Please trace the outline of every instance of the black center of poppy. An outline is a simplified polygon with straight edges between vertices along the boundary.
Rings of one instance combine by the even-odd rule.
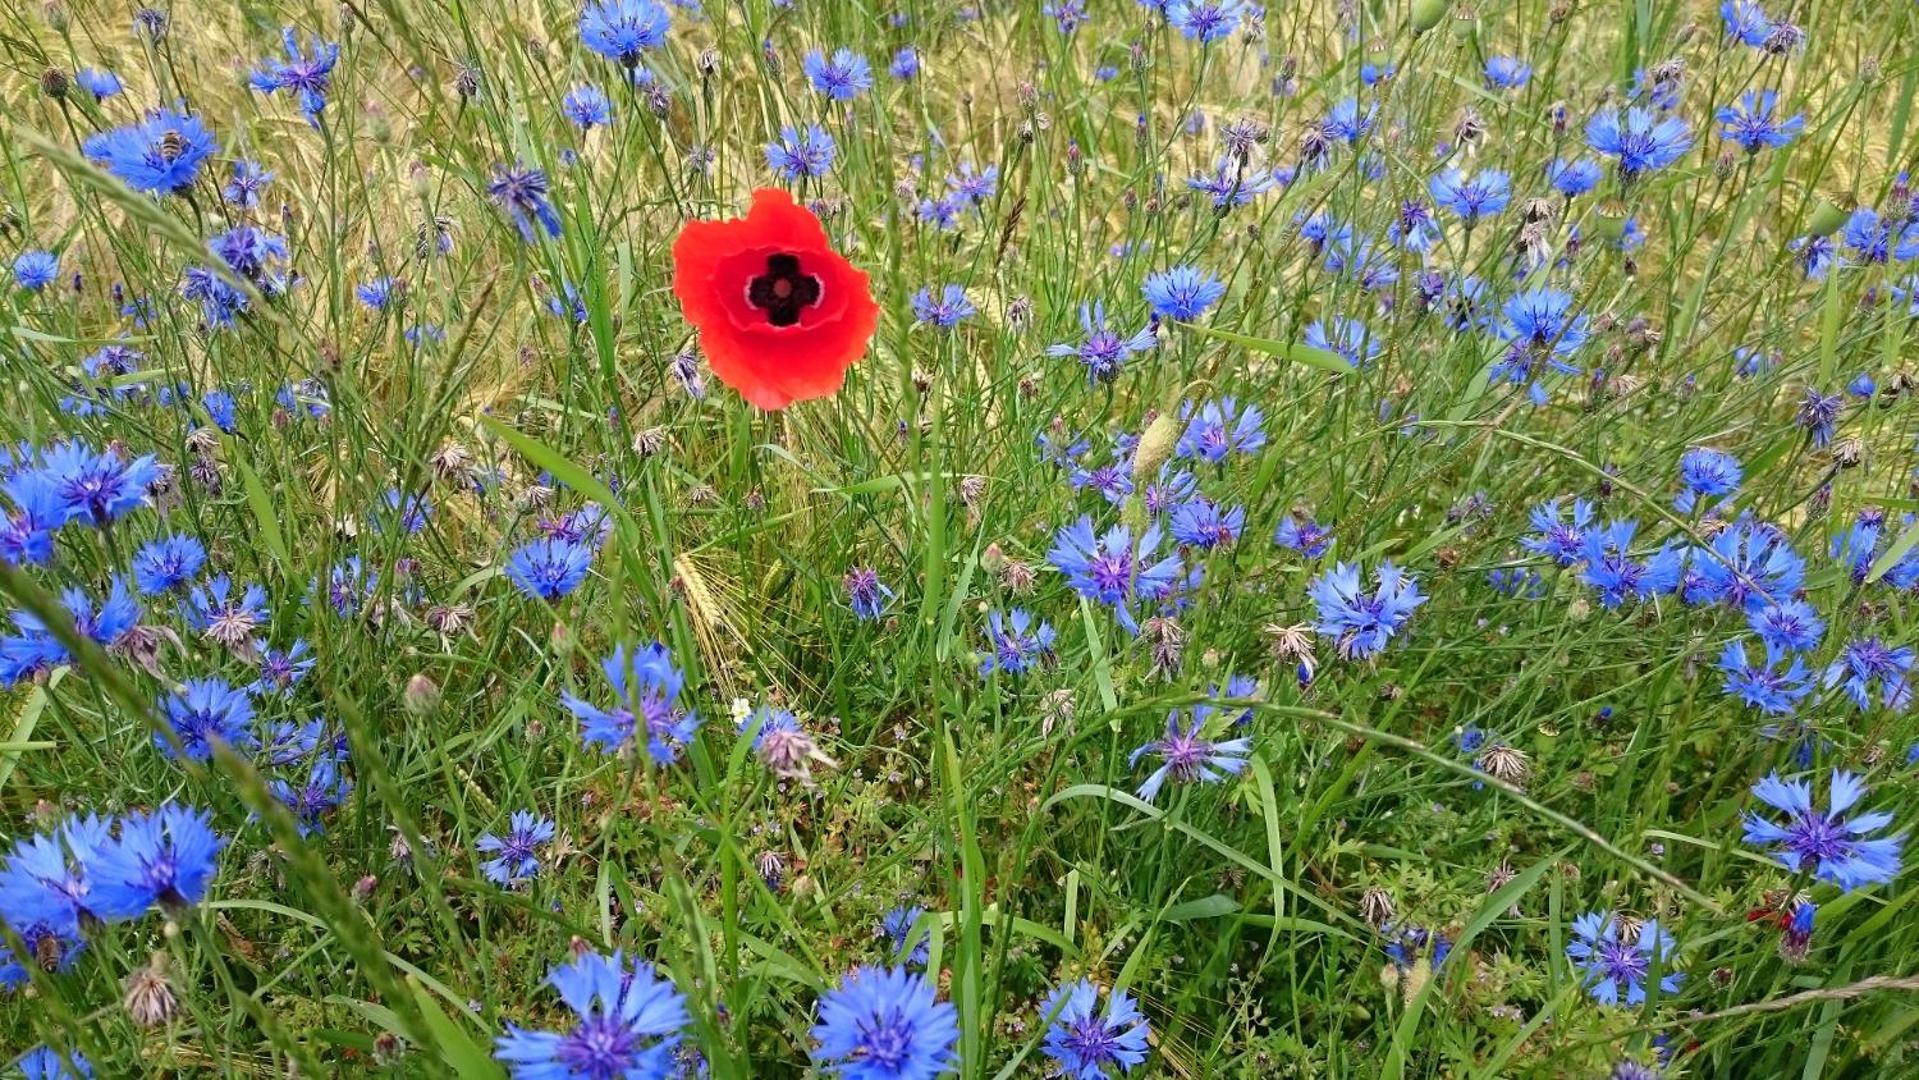
[[[793,325],[799,321],[801,309],[819,303],[823,291],[818,277],[802,273],[798,256],[787,253],[767,255],[765,273],[752,279],[748,284],[747,299],[752,306],[765,310],[769,324],[782,327]]]

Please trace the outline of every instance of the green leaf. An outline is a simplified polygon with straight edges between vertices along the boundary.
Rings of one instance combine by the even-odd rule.
[[[260,540],[265,545],[285,576],[291,573],[290,555],[270,495],[256,472],[241,454],[236,453],[229,456],[241,476],[247,502],[260,532]]]
[[[1907,527],[1893,543],[1881,555],[1876,558],[1869,569],[1865,580],[1867,584],[1875,583],[1919,544],[1919,521]]]
[[[1175,923],[1186,922],[1198,919],[1217,918],[1232,914],[1240,910],[1239,904],[1233,899],[1222,894],[1215,894],[1210,896],[1173,905],[1165,910],[1160,917],[1162,921]]]
[[[478,1043],[443,1010],[435,998],[415,976],[407,975],[406,985],[422,1015],[431,1040],[437,1047],[443,1060],[463,1080],[504,1080],[505,1072]]]
[[[1285,359],[1334,374],[1349,374],[1354,369],[1345,359],[1334,353],[1300,343],[1261,338],[1189,323],[1179,323],[1177,324],[1202,336],[1225,341],[1259,353]]]

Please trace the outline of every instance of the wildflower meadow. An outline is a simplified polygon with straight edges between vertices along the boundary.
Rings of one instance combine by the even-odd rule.
[[[1907,0],[1020,0],[172,0],[29,0],[0,15],[0,1076],[611,1078],[1850,1078],[1919,1076],[1919,879],[1904,864],[1919,817],[1919,134],[1919,6]]]

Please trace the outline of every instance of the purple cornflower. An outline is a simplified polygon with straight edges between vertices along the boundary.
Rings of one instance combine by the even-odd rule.
[[[1752,792],[1760,801],[1785,815],[1785,823],[1748,811],[1743,818],[1745,842],[1769,847],[1786,868],[1834,883],[1847,893],[1860,886],[1891,881],[1899,873],[1904,833],[1886,837],[1870,837],[1892,823],[1893,814],[1883,811],[1855,814],[1848,819],[1843,817],[1868,791],[1862,779],[1855,774],[1834,770],[1831,777],[1827,810],[1820,811],[1813,804],[1811,785],[1805,780],[1783,781],[1775,771],[1754,785]]]
[[[937,295],[930,287],[920,289],[912,298],[911,305],[917,322],[944,330],[953,328],[963,320],[977,313],[977,309],[967,296],[963,287],[955,284],[948,284],[941,287]]]
[[[780,142],[766,144],[764,151],[768,167],[789,182],[825,176],[831,170],[836,154],[836,142],[819,124],[809,124],[803,128],[785,127],[781,129]]]
[[[236,593],[229,575],[219,574],[202,586],[193,586],[181,608],[181,615],[188,625],[205,639],[232,650],[246,652],[250,650],[256,631],[269,620],[266,590],[257,583],[250,583]]]
[[[1237,775],[1247,766],[1253,740],[1245,737],[1218,742],[1205,737],[1202,733],[1207,717],[1194,710],[1190,720],[1183,728],[1180,722],[1181,710],[1169,712],[1165,736],[1134,749],[1128,760],[1129,767],[1136,766],[1140,759],[1151,752],[1161,760],[1160,765],[1142,784],[1136,793],[1140,799],[1151,802],[1169,778],[1181,784],[1223,782],[1228,776]]]
[[[895,596],[894,591],[881,582],[876,571],[866,567],[851,567],[841,581],[850,607],[858,618],[869,621],[878,619],[890,605]]]
[[[1821,395],[1816,388],[1808,387],[1795,415],[1795,422],[1806,431],[1811,444],[1816,448],[1824,448],[1830,443],[1845,402],[1841,394]]]

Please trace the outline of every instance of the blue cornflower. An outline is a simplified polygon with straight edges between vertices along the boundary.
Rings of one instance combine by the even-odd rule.
[[[1680,160],[1691,146],[1691,136],[1684,121],[1673,115],[1662,115],[1641,107],[1633,107],[1622,112],[1617,109],[1595,115],[1586,127],[1587,142],[1596,152],[1615,159],[1621,178],[1628,181],[1635,179],[1643,173],[1663,168]]]
[[[1241,408],[1235,398],[1229,396],[1207,402],[1197,408],[1189,401],[1182,406],[1181,417],[1187,424],[1176,445],[1178,456],[1215,464],[1222,463],[1231,453],[1254,454],[1265,446],[1264,415],[1258,406],[1250,403]]]
[[[765,145],[765,155],[768,167],[788,181],[825,176],[832,166],[837,152],[833,137],[817,124],[809,124],[803,129],[783,126],[779,142]]]
[[[1762,48],[1772,33],[1774,24],[1755,0],[1722,0],[1719,9],[1728,38],[1753,48]]]
[[[920,55],[917,50],[910,46],[906,46],[897,51],[890,62],[888,70],[890,75],[898,81],[908,81],[918,77],[922,66]]]
[[[359,556],[353,555],[335,564],[329,570],[326,589],[326,600],[336,614],[343,617],[355,614],[374,597],[378,587],[378,571],[365,565]],[[314,590],[318,591],[318,583],[316,579],[311,585]]]
[[[1795,415],[1795,422],[1807,431],[1809,440],[1815,448],[1823,448],[1830,444],[1837,423],[1845,404],[1845,399],[1841,394],[1821,395],[1816,388],[1808,387]]]
[[[983,679],[995,671],[1011,675],[1022,675],[1051,658],[1056,634],[1051,624],[1043,620],[1035,621],[1031,613],[1022,608],[1016,607],[1004,614],[997,610],[988,612],[985,647],[981,654],[979,673]]]
[[[62,496],[56,480],[41,469],[26,469],[0,479],[0,491],[13,506],[0,514],[0,559],[11,565],[33,564],[43,565],[51,561],[54,552],[53,535],[72,515],[70,505]]]
[[[1862,713],[1870,708],[1873,684],[1878,683],[1881,703],[1890,711],[1903,712],[1913,698],[1912,671],[1915,661],[1915,650],[1909,646],[1890,647],[1876,637],[1867,637],[1848,642],[1825,671],[1824,684],[1828,689],[1839,685]]]
[[[1679,467],[1679,473],[1682,489],[1674,499],[1675,508],[1682,513],[1691,513],[1702,499],[1718,499],[1730,496],[1738,490],[1743,478],[1743,471],[1737,459],[1729,453],[1708,447],[1692,447],[1683,453]]]
[[[1181,561],[1176,552],[1158,560],[1153,559],[1163,538],[1159,526],[1149,526],[1136,543],[1130,530],[1124,525],[1115,524],[1103,534],[1095,534],[1091,516],[1083,516],[1074,523],[1060,528],[1048,555],[1049,563],[1066,575],[1070,585],[1080,596],[1112,606],[1120,622],[1130,633],[1138,633],[1138,624],[1130,609],[1136,601],[1157,601],[1177,588],[1182,575]]]
[[[77,939],[85,922],[103,917],[93,908],[89,867],[97,861],[99,852],[111,843],[108,822],[91,813],[83,817],[70,817],[53,833],[37,833],[17,841],[0,872],[0,919],[18,932],[31,931],[35,940]]]
[[[1499,331],[1505,339],[1529,354],[1554,357],[1555,367],[1568,374],[1577,372],[1577,368],[1559,363],[1557,359],[1575,352],[1589,337],[1587,315],[1574,312],[1574,300],[1568,293],[1552,288],[1539,288],[1512,295],[1503,307],[1504,321]]]
[[[1197,478],[1188,470],[1176,469],[1171,461],[1161,465],[1154,480],[1147,484],[1142,494],[1142,500],[1148,514],[1158,517],[1195,498],[1199,492]]]
[[[297,764],[323,753],[346,754],[348,744],[343,734],[330,731],[324,718],[316,718],[304,723],[281,721],[271,725],[256,757],[257,761],[278,768]]]
[[[1070,35],[1076,31],[1078,27],[1089,21],[1085,0],[1054,0],[1042,6],[1042,14],[1054,20],[1058,30],[1063,35]]]
[[[1846,387],[1847,393],[1861,400],[1871,400],[1877,391],[1876,382],[1870,373],[1862,372],[1851,380]],[[1909,292],[1914,295],[1915,302],[1919,302],[1919,277],[1908,278]]]
[[[1356,368],[1366,367],[1384,351],[1380,339],[1372,334],[1362,322],[1336,316],[1329,322],[1316,320],[1307,326],[1303,334],[1305,345],[1337,355]]]
[[[1374,123],[1378,107],[1377,103],[1369,103],[1363,111],[1355,98],[1346,98],[1336,104],[1322,123],[1321,128],[1327,136],[1353,144],[1361,140],[1371,129]]]
[[[297,783],[277,776],[268,783],[269,794],[294,816],[298,833],[302,836],[324,831],[326,817],[343,804],[353,791],[353,782],[344,774],[345,754],[336,750],[318,753],[311,758]]]
[[[402,492],[397,489],[388,489],[383,498],[381,508],[377,509],[371,519],[376,528],[382,527],[382,522],[389,517],[395,520],[405,533],[415,535],[423,531],[433,512],[433,505],[423,494]]]
[[[1202,721],[1209,721],[1216,711],[1226,717],[1230,726],[1236,729],[1248,727],[1253,721],[1256,709],[1251,706],[1222,703],[1229,701],[1248,701],[1262,699],[1262,693],[1258,680],[1250,677],[1229,674],[1224,684],[1215,684],[1207,687],[1208,702],[1192,705],[1193,715]]]
[[[1186,178],[1186,186],[1213,198],[1213,205],[1219,209],[1244,205],[1271,191],[1275,176],[1264,169],[1247,169],[1242,161],[1230,153],[1224,153],[1213,165],[1212,173],[1197,173]]]
[[[52,484],[60,506],[68,519],[99,526],[123,517],[145,504],[148,487],[160,474],[152,455],[126,460],[113,451],[97,453],[82,443],[66,442],[47,450],[42,458],[42,471]]]
[[[1244,526],[1245,510],[1238,506],[1223,507],[1208,499],[1197,499],[1177,507],[1171,516],[1170,531],[1176,542],[1206,550],[1229,545],[1237,539]]]
[[[259,675],[248,688],[248,693],[288,696],[313,667],[317,659],[303,638],[297,640],[283,652],[269,648],[259,648]]]
[[[1470,228],[1482,216],[1499,212],[1509,204],[1511,193],[1510,179],[1505,172],[1489,169],[1470,177],[1458,169],[1450,169],[1429,180],[1429,191],[1436,205],[1456,215]]]
[[[1738,143],[1750,154],[1766,148],[1781,148],[1790,144],[1804,128],[1804,114],[1796,114],[1782,120],[1774,116],[1778,95],[1774,90],[1756,91],[1748,90],[1742,95],[1740,107],[1724,106],[1717,110],[1715,116],[1722,126],[1719,133],[1722,139]]]
[[[58,279],[59,272],[59,261],[57,256],[46,250],[29,250],[18,256],[12,266],[14,281],[19,288],[36,293]]]
[[[1410,971],[1420,960],[1430,958],[1431,967],[1443,965],[1453,949],[1453,943],[1443,934],[1422,926],[1400,923],[1394,920],[1380,927],[1384,950],[1394,966],[1402,972]]]
[[[202,164],[219,148],[214,136],[197,116],[162,109],[154,111],[137,123],[90,136],[83,144],[84,154],[137,192],[164,194],[182,194],[192,185]]]
[[[1817,647],[1823,635],[1825,624],[1815,609],[1806,601],[1795,599],[1786,599],[1749,612],[1748,623],[1768,647],[1785,652],[1809,653]]]
[[[1546,594],[1546,584],[1535,569],[1521,567],[1509,568],[1495,568],[1487,573],[1488,586],[1502,595],[1532,600],[1542,599]]]
[[[1505,56],[1496,56],[1487,59],[1484,68],[1484,78],[1488,87],[1498,89],[1515,89],[1525,86],[1531,78],[1533,68],[1518,58]]]
[[[1316,630],[1320,635],[1335,639],[1338,654],[1347,659],[1365,659],[1383,650],[1394,635],[1408,622],[1414,609],[1426,600],[1414,580],[1389,561],[1379,566],[1375,574],[1376,588],[1370,595],[1363,590],[1359,564],[1340,562],[1311,581],[1307,593],[1317,608]]]
[[[495,856],[481,864],[482,873],[487,879],[505,887],[513,887],[537,875],[541,865],[536,852],[539,847],[553,840],[556,834],[556,825],[552,820],[540,817],[528,810],[518,810],[511,815],[509,828],[504,835],[489,833],[483,835],[474,843],[475,850]]]
[[[1590,192],[1598,186],[1603,174],[1599,165],[1587,158],[1569,159],[1557,158],[1546,167],[1545,174],[1550,185],[1568,199]]]
[[[1770,642],[1765,643],[1763,664],[1749,664],[1744,643],[1740,639],[1727,642],[1718,665],[1725,677],[1725,693],[1768,715],[1788,716],[1797,711],[1798,703],[1813,689],[1803,658],[1787,654]],[[1787,661],[1784,670],[1776,670],[1782,661]]]
[[[557,237],[561,231],[561,220],[548,199],[549,183],[545,173],[537,168],[518,163],[511,165],[494,165],[493,177],[487,186],[487,195],[508,214],[524,241],[531,243],[536,239],[536,223],[548,236]]]
[[[593,560],[593,549],[584,545],[543,537],[529,542],[511,554],[504,569],[505,574],[527,597],[555,601],[573,592],[586,578]]]
[[[1854,210],[1843,227],[1841,236],[1846,247],[1864,262],[1882,264],[1891,259],[1906,260],[1919,257],[1919,223],[1896,224],[1883,218],[1873,208],[1861,207]]]
[[[920,906],[899,906],[888,911],[883,917],[880,933],[888,942],[887,956],[898,959],[903,951],[908,953],[899,961],[908,967],[924,967],[930,956],[930,929],[914,934],[915,925],[926,912]]]
[[[1212,710],[1209,706],[1204,713],[1195,707],[1188,723],[1181,727],[1181,709],[1169,712],[1164,737],[1144,744],[1133,751],[1128,760],[1129,767],[1136,766],[1140,759],[1149,753],[1156,755],[1162,763],[1142,784],[1136,793],[1140,799],[1151,802],[1169,778],[1181,784],[1222,782],[1229,776],[1237,775],[1246,768],[1252,745],[1250,737],[1217,742],[1204,736],[1203,731]]]
[[[1585,565],[1580,579],[1597,592],[1602,606],[1611,608],[1619,606],[1629,599],[1642,600],[1677,589],[1681,583],[1684,561],[1684,549],[1670,541],[1645,560],[1634,560],[1627,554],[1638,524],[1630,520],[1612,520],[1603,527],[1586,532],[1580,556]]]
[[[1663,995],[1677,993],[1683,976],[1671,969],[1677,953],[1676,940],[1654,920],[1647,920],[1632,937],[1622,933],[1619,919],[1610,913],[1590,912],[1575,919],[1574,940],[1565,950],[1582,975],[1582,982],[1595,1001],[1605,1005],[1642,1004],[1646,997],[1644,983],[1655,964],[1663,970],[1658,986]]]
[[[233,687],[222,678],[187,679],[176,694],[169,695],[161,701],[162,708],[179,744],[177,752],[169,740],[156,732],[154,744],[170,757],[180,757],[203,762],[211,759],[214,742],[221,742],[242,753],[250,753],[258,743],[253,726],[253,704],[246,690]]]
[[[205,565],[207,556],[203,545],[193,536],[169,535],[145,543],[133,557],[131,567],[134,582],[141,592],[152,595],[180,589],[191,582]]]
[[[83,89],[93,96],[97,103],[122,93],[125,88],[122,81],[114,72],[89,68],[81,68],[75,72],[74,81]]]
[[[666,8],[653,0],[594,0],[584,7],[579,23],[582,42],[592,51],[632,68],[638,64],[643,52],[664,45],[670,26],[670,17]]]
[[[1147,1059],[1150,1028],[1134,999],[1122,990],[1109,990],[1106,1009],[1099,1010],[1099,988],[1085,978],[1055,987],[1040,1006],[1040,1017],[1051,1022],[1041,1049],[1057,1063],[1058,1075],[1067,1080],[1110,1080],[1117,1072],[1129,1072]]]
[[[613,107],[607,96],[599,87],[589,84],[576,87],[565,96],[562,103],[562,110],[569,120],[584,130],[590,130],[596,126],[606,126],[612,122]]]
[[[315,35],[309,39],[309,51],[302,51],[295,29],[289,26],[283,29],[284,60],[269,58],[250,77],[250,86],[268,95],[280,91],[288,91],[298,98],[302,111],[316,128],[330,88],[330,76],[340,57],[340,45],[326,42]]]
[[[1157,317],[1175,320],[1193,320],[1216,304],[1225,294],[1225,285],[1208,272],[1186,264],[1148,276],[1143,286],[1144,295]]]
[[[1794,254],[1806,279],[1813,281],[1823,281],[1829,271],[1837,263],[1843,266],[1843,261],[1837,258],[1835,241],[1829,236],[1810,236],[1793,239],[1788,244],[1788,250]]]
[[[968,298],[963,287],[958,285],[950,284],[941,287],[937,297],[931,288],[922,288],[912,299],[912,308],[918,323],[935,326],[940,329],[951,329],[964,319],[977,313],[977,309]]]
[[[604,507],[596,503],[590,502],[555,519],[539,521],[536,526],[546,535],[573,543],[585,544],[596,549],[603,546],[615,527],[612,517]]]
[[[355,288],[355,294],[358,300],[369,309],[377,312],[385,310],[402,289],[401,284],[392,277],[380,276],[358,284]]]
[[[846,975],[838,987],[821,995],[817,1022],[810,1032],[819,1045],[810,1054],[824,1074],[844,1080],[933,1080],[957,1064],[953,1049],[959,1037],[956,1009],[949,1003],[937,1001],[935,988],[925,977],[901,968],[860,967]]]
[[[1275,529],[1274,542],[1278,545],[1298,552],[1310,559],[1320,558],[1328,551],[1333,534],[1333,528],[1295,513],[1289,513]]]
[[[1239,24],[1246,10],[1243,0],[1167,0],[1164,11],[1167,22],[1187,38],[1206,45],[1229,36]]]
[[[507,1063],[515,1080],[614,1080],[662,1080],[681,1075],[677,1056],[685,1029],[693,1023],[683,994],[648,961],[628,959],[618,950],[610,956],[589,952],[550,970],[547,980],[577,1019],[565,1033],[529,1030],[509,1022],[506,1034],[495,1038],[494,1058]]]
[[[1444,241],[1444,231],[1429,207],[1419,199],[1402,200],[1398,214],[1388,227],[1388,243],[1422,254],[1432,251]]]
[[[77,1050],[58,1051],[44,1045],[33,1048],[18,1061],[25,1080],[89,1080],[96,1075],[88,1059]]]
[[[255,162],[244,160],[235,160],[231,166],[231,177],[223,190],[223,196],[237,208],[250,209],[258,207],[263,190],[272,183],[276,174]]]
[[[929,224],[942,231],[950,231],[958,228],[961,208],[959,201],[951,195],[945,195],[938,199],[922,199],[915,210],[915,215],[921,222]]]
[[[220,573],[205,585],[192,587],[181,607],[182,616],[191,628],[199,632],[205,639],[238,651],[250,652],[255,632],[269,620],[266,590],[257,583],[248,584],[238,596],[234,595],[233,585],[228,575]]]
[[[1082,303],[1080,313],[1084,337],[1079,345],[1061,343],[1048,346],[1045,353],[1052,357],[1074,357],[1086,367],[1089,382],[1111,381],[1117,377],[1129,356],[1156,348],[1157,340],[1149,328],[1143,328],[1129,338],[1110,327],[1102,301],[1088,305]]]
[[[997,192],[999,179],[999,169],[997,165],[989,165],[983,170],[977,170],[971,162],[961,162],[955,172],[945,177],[945,186],[955,198],[965,203],[977,206],[990,200]]]
[[[1534,532],[1520,540],[1521,547],[1529,552],[1550,557],[1559,567],[1570,567],[1583,558],[1586,531],[1594,520],[1593,505],[1586,499],[1575,499],[1571,505],[1569,518],[1562,518],[1560,500],[1555,498],[1532,508],[1528,516]]]
[[[1743,520],[1721,530],[1705,549],[1696,550],[1684,584],[1683,600],[1692,605],[1724,602],[1734,608],[1754,611],[1795,596],[1804,581],[1804,563],[1777,528]]]
[[[1891,881],[1899,872],[1904,834],[1882,837],[1870,837],[1890,824],[1894,815],[1884,811],[1854,814],[1850,819],[1841,817],[1868,793],[1862,778],[1836,769],[1831,775],[1828,808],[1823,812],[1814,807],[1811,786],[1806,780],[1784,781],[1774,772],[1753,785],[1753,796],[1787,816],[1783,824],[1749,811],[1743,817],[1745,842],[1770,847],[1781,863],[1795,873],[1811,872],[1816,879],[1833,882],[1847,893],[1860,886]]]
[[[271,297],[285,291],[288,277],[281,266],[289,256],[289,248],[284,238],[250,225],[243,225],[214,236],[208,243],[209,250],[235,274],[253,284],[265,295]]]
[[[664,645],[656,643],[629,652],[624,645],[617,645],[612,654],[602,660],[601,668],[613,692],[614,704],[610,710],[601,709],[572,694],[562,693],[562,703],[580,723],[583,744],[616,753],[630,748],[643,725],[645,737],[643,752],[656,766],[676,763],[682,747],[690,742],[700,723],[697,715],[682,708],[678,702],[685,680]]]
[[[92,909],[106,920],[139,918],[157,903],[171,914],[200,902],[207,894],[224,841],[213,831],[210,814],[168,802],[153,814],[133,812],[121,821],[118,839],[102,846],[87,864]]]
[[[119,643],[138,623],[141,611],[122,578],[114,576],[105,597],[97,604],[84,587],[72,586],[61,591],[61,603],[71,618],[73,631],[103,647],[111,647]],[[0,639],[0,687],[10,686],[38,673],[74,661],[66,647],[37,615],[25,610],[16,610],[11,614],[18,633]]]
[[[829,56],[820,49],[810,50],[804,57],[802,66],[815,91],[834,100],[850,100],[872,88],[873,80],[870,64],[865,57],[847,48],[838,48]]]
[[[866,567],[854,567],[849,569],[843,577],[842,584],[850,607],[858,618],[869,621],[878,619],[890,605],[896,594],[880,580],[876,571]]]

